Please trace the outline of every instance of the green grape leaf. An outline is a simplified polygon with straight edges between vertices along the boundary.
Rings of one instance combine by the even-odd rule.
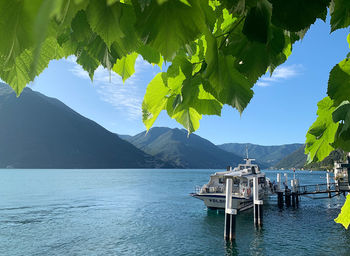
[[[348,126],[349,125],[341,122],[339,125],[337,132],[335,136],[335,140],[333,144],[331,145],[335,148],[339,148],[345,151],[350,151],[350,135],[348,127],[344,128],[344,126]],[[347,123],[350,121],[346,120]],[[348,117],[347,118],[348,120]]]
[[[148,130],[152,126],[157,117],[162,110],[166,109],[169,116],[184,126],[188,133],[191,133],[199,128],[199,121],[202,117],[201,112],[220,114],[222,105],[211,95],[205,92],[200,83],[199,77],[193,78],[186,78],[182,71],[178,70],[178,75],[174,77],[171,71],[171,76],[167,73],[159,73],[151,82],[147,88],[143,103],[143,120]]]
[[[4,61],[3,63],[4,56],[0,56],[0,78],[11,86],[18,96],[27,84],[33,80],[33,78],[30,74],[31,66],[33,62],[33,50],[25,50],[18,56],[17,56],[12,66],[4,66]],[[41,73],[49,64],[50,60],[55,59],[59,59],[65,56],[64,55],[63,51],[57,42],[55,38],[50,37],[45,40],[42,44],[38,61],[34,71],[35,76]]]
[[[100,64],[99,61],[92,57],[88,52],[84,50],[81,53],[77,58],[76,62],[82,66],[84,70],[88,72],[90,78],[92,82],[94,74],[94,73]]]
[[[160,113],[166,106],[168,99],[166,96],[169,94],[170,90],[167,86],[166,77],[166,73],[158,73],[152,80],[148,85],[146,91],[142,104],[143,122],[148,130],[150,129]]]
[[[198,114],[211,115],[221,115],[222,104],[216,100],[214,96],[208,92],[204,90],[200,76],[195,76],[185,80],[182,85],[181,91],[181,95],[182,101],[180,102],[183,106],[190,107],[196,110]],[[176,105],[179,106],[180,104]]]
[[[111,47],[112,43],[120,40],[121,37],[125,37],[125,35],[121,28],[120,22],[120,18],[123,14],[123,9],[122,4],[116,3],[115,2],[112,6],[108,6],[107,3],[102,3],[98,0],[91,0],[87,10],[87,14],[88,20],[93,31],[96,33],[104,40],[108,47]]]
[[[223,21],[222,22],[220,26],[220,30],[223,32],[224,32],[228,31],[231,26],[237,19],[237,17],[234,17],[227,9],[223,9],[222,14]]]
[[[350,223],[350,194],[348,194],[346,198],[346,200],[341,210],[341,212],[335,220],[335,222],[341,224],[342,224],[347,230]]]
[[[199,113],[205,115],[216,115],[221,116],[222,104],[218,101],[216,99],[213,95],[204,90],[202,83],[198,88],[198,99],[195,100],[193,104],[193,108]]]
[[[331,31],[335,31],[336,29],[345,28],[349,26],[350,24],[350,2],[346,0],[333,0],[330,7],[330,11],[331,21],[330,19],[331,27]]]
[[[183,127],[187,130],[189,134],[193,132],[199,128],[199,121],[202,117],[202,115],[198,113],[195,109],[183,103],[180,95],[179,94],[177,95],[173,95],[169,97],[167,102],[166,109],[169,116],[174,119],[179,123],[183,125]]]
[[[110,50],[113,43],[117,44],[119,48],[123,53],[122,56],[124,56],[129,53],[135,50],[138,44],[138,40],[133,26],[135,22],[136,18],[133,9],[130,5],[117,2],[112,5],[108,5],[104,1],[96,0],[90,0],[90,3],[87,9],[87,17],[92,30],[102,38]]]
[[[335,110],[334,103],[329,97],[326,97],[318,103],[318,108],[317,113],[318,117],[316,121],[312,125],[309,129],[306,136],[306,143],[305,154],[308,154],[308,163],[315,161],[321,161],[330,154],[330,152],[334,150],[333,146],[331,144],[335,141],[335,137],[338,127],[338,123],[334,123],[332,116],[333,111]]]
[[[31,77],[35,76],[36,65],[38,61],[42,43],[46,37],[60,37],[62,33],[66,33],[67,30],[70,26],[72,20],[78,11],[86,9],[89,1],[79,2],[73,1],[53,0],[48,1],[43,1],[36,16],[33,32],[34,32],[35,43],[35,47],[33,56],[34,59],[31,66]]]
[[[168,76],[170,77],[174,77],[179,76],[180,72],[182,72],[186,77],[190,77],[192,76],[193,66],[191,62],[184,56],[177,56],[172,62],[167,71]]]
[[[34,48],[35,37],[34,34],[35,23],[42,1],[38,1],[24,0],[21,1],[17,0],[11,1],[0,1],[0,55],[5,56],[5,63],[9,61],[9,60],[13,61],[18,56],[25,50],[30,48]]]
[[[345,59],[339,63],[331,70],[328,83],[328,88],[327,93],[332,100],[334,100],[334,103],[337,107],[342,102],[348,100],[350,101],[350,61],[349,59]]]
[[[348,101],[344,101],[336,108],[332,114],[333,121],[335,122],[344,121],[344,127],[341,127],[345,130],[349,129],[350,127],[350,102]]]
[[[179,123],[182,124],[189,134],[195,131],[199,128],[199,121],[202,117],[194,108],[190,107],[188,108],[183,108],[179,109],[179,107],[176,112],[170,113],[168,112],[169,115]]]
[[[135,65],[136,59],[138,55],[137,53],[132,53],[128,55],[123,57],[123,58],[117,60],[116,64],[113,66],[112,70],[121,76],[123,80],[123,82],[131,76],[135,71],[134,67]]]
[[[202,38],[196,40],[195,43],[195,50],[190,57],[190,62],[193,63],[197,63],[193,65],[196,65],[200,64],[204,61],[207,45],[205,38],[205,36],[200,37]]]
[[[85,11],[79,11],[74,18],[71,23],[71,35],[70,35],[73,40],[77,42],[81,42],[88,43],[94,36],[94,32],[92,31],[90,26],[87,20],[86,13]]]
[[[272,10],[271,4],[266,0],[258,1],[256,6],[250,9],[245,20],[242,33],[246,35],[248,39],[254,41],[259,42],[264,44],[267,43],[270,23]]]
[[[147,45],[141,45],[139,49],[137,51],[143,58],[145,60],[152,64],[155,64],[159,66],[160,67],[162,67],[163,61],[163,59],[159,52],[157,51],[153,48]]]
[[[58,31],[67,26],[70,26],[71,22],[77,13],[81,10],[85,10],[87,7],[89,3],[89,1],[76,1],[69,0],[71,1],[59,0],[55,0],[56,3],[53,9],[52,14],[54,17],[54,19],[58,25]]]
[[[315,22],[318,17],[325,20],[327,13],[327,7],[329,6],[330,0],[292,0],[294,1],[286,0],[269,0],[272,4],[272,23],[277,26],[286,30],[293,32],[297,32],[304,29],[308,27]]]
[[[254,84],[249,81],[247,77],[240,73],[235,67],[235,58],[229,55],[223,55],[222,52],[218,52],[217,43],[216,38],[209,34],[206,36],[207,44],[207,50],[205,59],[208,64],[204,75],[209,80],[203,83],[205,90],[213,95],[221,103],[230,105],[235,108],[241,113],[250,101],[253,95],[251,88]]]
[[[165,60],[172,60],[176,52],[180,47],[184,46],[196,38],[200,33],[202,28],[201,27],[205,22],[205,14],[200,7],[201,4],[203,8],[208,4],[201,1],[199,5],[198,0],[189,1],[191,5],[191,7],[178,0],[170,0],[172,1],[167,1],[160,5],[156,1],[152,1],[151,4],[145,7],[144,11],[139,13],[136,27],[142,40],[150,46],[156,49],[164,56]]]
[[[272,70],[279,65],[285,62],[291,53],[292,46],[290,37],[286,35],[283,30],[272,25],[269,29],[270,33],[267,44],[249,40],[241,31],[243,25],[241,25],[230,35],[228,44],[222,49],[225,54],[230,54],[236,58],[235,65],[236,69],[247,77],[254,84],[260,76],[266,73],[268,69]]]
[[[105,43],[99,36],[94,36],[93,39],[88,42],[84,49],[86,49],[90,55],[90,56],[99,61],[101,65],[109,70],[111,70],[118,59],[123,57],[125,55],[121,55],[124,53],[122,49],[120,49],[118,45],[116,43],[112,44],[111,48],[109,49],[107,45]]]
[[[334,123],[335,122],[340,122],[335,138],[335,142],[333,144],[334,147],[343,149],[345,151],[350,151],[350,102],[348,101],[344,101],[335,109],[332,115]]]

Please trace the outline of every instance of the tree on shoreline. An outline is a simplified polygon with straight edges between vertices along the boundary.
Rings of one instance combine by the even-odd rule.
[[[241,114],[253,96],[252,88],[258,79],[267,72],[271,73],[291,55],[293,44],[302,38],[313,23],[318,19],[326,20],[328,9],[331,17],[331,32],[350,26],[350,1],[342,0],[205,0],[0,0],[0,78],[11,86],[19,96],[24,87],[45,69],[51,60],[65,58],[75,54],[78,63],[87,71],[92,80],[95,71],[100,65],[119,74],[124,81],[133,74],[136,58],[140,56],[150,63],[161,66],[164,61],[171,63],[167,70],[156,75],[148,85],[142,106],[143,121],[147,129],[151,127],[161,111],[166,111],[169,116],[184,126],[189,133],[198,129],[202,115],[221,115],[221,108],[226,104],[236,108]],[[331,70],[329,78],[327,96],[318,103],[318,118],[310,128],[306,136],[306,150],[309,163],[322,160],[337,148],[350,152],[350,62],[348,56]],[[350,199],[348,199],[338,220],[346,227],[350,224]]]

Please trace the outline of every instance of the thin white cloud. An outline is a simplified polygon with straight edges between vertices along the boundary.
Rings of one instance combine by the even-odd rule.
[[[138,120],[142,118],[142,112],[141,107],[143,96],[142,88],[140,88],[140,84],[142,81],[139,75],[145,72],[149,72],[153,68],[152,65],[143,60],[141,57],[138,57],[135,64],[135,73],[123,83],[122,78],[113,71],[109,71],[101,66],[97,68],[94,74],[93,84],[94,84],[97,92],[100,96],[101,100],[108,103],[112,106],[128,119],[131,120]],[[88,73],[79,65],[75,63],[75,58],[68,58],[67,61],[74,64],[70,71],[79,78],[90,80]]]
[[[77,57],[73,55],[69,56],[67,58],[63,59],[65,61],[69,63],[71,63],[75,64],[77,59]]]
[[[267,74],[260,78],[256,84],[258,86],[264,87],[269,86],[270,86],[275,83],[279,83],[290,78],[298,76],[302,74],[303,66],[299,64],[300,65],[281,66],[276,68],[271,76]]]

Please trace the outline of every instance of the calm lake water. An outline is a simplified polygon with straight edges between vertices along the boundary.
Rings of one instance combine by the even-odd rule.
[[[330,199],[314,200],[302,197],[298,209],[290,209],[279,210],[275,199],[264,205],[264,228],[256,231],[253,224],[253,214],[251,210],[239,214],[237,218],[237,241],[232,245],[223,242],[224,214],[207,210],[202,201],[190,197],[188,193],[193,192],[195,185],[205,184],[213,171],[207,170],[0,170],[0,255],[225,255],[350,255],[350,233],[332,220],[337,216],[344,201],[343,196]],[[326,183],[325,172],[296,172],[302,184]],[[275,179],[277,171],[266,171],[268,177]],[[288,171],[290,179],[292,174]]]

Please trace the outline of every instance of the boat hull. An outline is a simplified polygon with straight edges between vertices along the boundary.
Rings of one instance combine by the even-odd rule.
[[[192,193],[191,196],[192,196],[199,199],[203,201],[205,205],[209,208],[218,209],[225,209],[225,205],[226,197],[224,194],[220,195],[214,194],[202,194]],[[232,196],[232,208],[236,209],[240,211],[243,211],[252,207],[253,207],[253,202],[252,198],[245,198]]]

